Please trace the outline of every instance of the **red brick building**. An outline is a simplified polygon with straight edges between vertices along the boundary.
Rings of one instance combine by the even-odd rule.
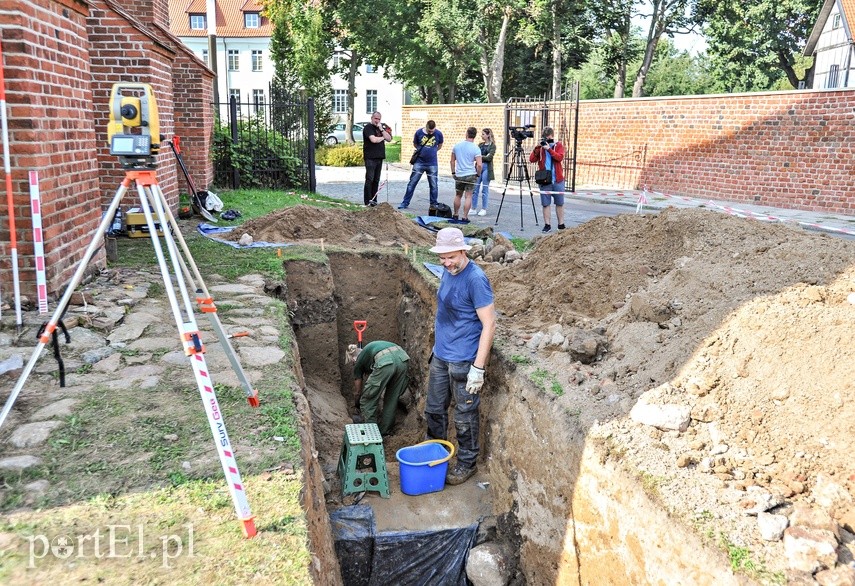
[[[108,103],[112,83],[151,83],[158,106],[161,133],[168,138],[179,134],[190,171],[197,184],[207,186],[214,175],[209,155],[211,141],[213,73],[169,33],[167,0],[140,0],[130,4],[104,0],[5,0],[0,16],[0,29],[6,90],[10,160],[21,293],[34,298],[35,279],[28,171],[38,171],[41,197],[48,292],[54,296],[60,294],[76,268],[123,177],[116,158],[110,155],[107,139]],[[0,288],[5,303],[11,300],[12,278],[8,208],[0,205]],[[177,204],[179,189],[185,189],[170,149],[161,149],[157,178],[172,207]],[[121,204],[124,209],[136,205],[136,193],[128,193]],[[105,266],[103,249],[93,258],[94,265]]]

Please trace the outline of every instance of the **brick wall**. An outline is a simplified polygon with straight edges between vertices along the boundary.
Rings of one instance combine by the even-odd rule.
[[[214,171],[209,156],[213,120],[211,101],[213,73],[166,31],[166,0],[152,0],[135,5],[135,14],[158,21],[144,24],[114,0],[7,0],[0,12],[0,38],[3,46],[8,112],[10,160],[22,295],[35,298],[35,277],[27,171],[39,171],[49,296],[56,298],[73,273],[124,176],[116,158],[110,155],[107,141],[108,101],[113,82],[150,83],[157,102],[162,134],[169,138],[178,133],[182,138],[191,173],[200,188],[210,183]],[[12,302],[9,220],[6,205],[0,206],[0,284],[4,302]],[[174,212],[178,199],[177,165],[171,150],[164,148],[158,158],[157,179]],[[123,198],[122,209],[139,204],[135,188]],[[103,250],[98,251],[92,261],[97,266],[104,266]]]
[[[29,199],[28,172],[34,170],[39,172],[46,259],[46,274],[53,291],[68,280],[83,254],[100,219],[99,213],[93,213],[93,202],[98,202],[98,169],[92,153],[95,131],[92,116],[91,78],[86,31],[87,5],[82,1],[55,2],[50,0],[12,0],[0,13],[0,39],[2,43],[8,117],[10,162],[22,293],[34,300],[35,280],[32,227]],[[9,220],[7,207],[3,204],[0,214],[0,276],[4,302],[12,302]],[[95,259],[103,262],[103,252]]]
[[[647,187],[652,190],[695,197],[855,215],[855,144],[853,140],[855,89],[702,96],[584,101],[580,103],[577,188],[586,186],[625,189]],[[503,105],[437,106],[405,106],[402,136],[409,137],[428,118],[433,118],[444,133],[456,143],[467,125],[492,126],[502,149],[504,132]],[[440,172],[448,172],[441,159]],[[572,137],[560,137],[568,145]]]

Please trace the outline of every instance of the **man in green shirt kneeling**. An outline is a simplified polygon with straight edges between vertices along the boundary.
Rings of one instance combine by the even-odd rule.
[[[348,362],[354,362],[354,370],[355,402],[361,413],[363,421],[369,423],[377,423],[381,434],[388,435],[394,424],[398,400],[408,386],[407,365],[409,358],[405,351],[398,345],[387,341],[374,341],[369,343],[361,350],[354,344],[349,345],[347,354]],[[379,417],[381,397],[383,402],[382,413]],[[363,378],[367,374],[367,379],[363,382]]]

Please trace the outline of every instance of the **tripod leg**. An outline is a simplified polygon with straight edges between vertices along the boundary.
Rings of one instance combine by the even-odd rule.
[[[496,220],[494,225],[498,225],[498,222],[501,211],[510,180],[513,172],[513,164],[509,169],[506,177],[502,194],[499,208],[497,212]]]
[[[259,407],[258,391],[252,387],[220,322],[215,305],[173,215],[159,186],[155,184],[152,187],[152,191],[157,194],[157,201],[167,219],[170,230],[181,249],[182,255],[177,256],[186,279],[192,286],[197,295],[196,300],[201,312],[207,314],[216,335],[236,375],[247,395],[248,403],[253,407]],[[191,278],[188,269],[188,265],[193,274]]]
[[[41,353],[44,347],[50,340],[52,334],[65,311],[72,295],[81,281],[90,261],[99,247],[121,201],[131,184],[131,179],[126,177],[122,182],[104,216],[76,270],[52,316],[46,325],[37,345],[0,413],[0,428],[5,420]]]
[[[204,355],[204,349],[190,302],[186,284],[178,265],[179,256],[171,230],[173,226],[167,219],[163,204],[163,197],[153,175],[141,179],[148,184],[143,186],[138,178],[137,183],[140,199],[170,303],[180,333],[185,354],[189,357],[203,405],[237,515],[243,526],[244,535],[249,538],[256,534],[256,529],[242,481],[218,403]],[[163,232],[163,236],[173,264],[173,275],[168,274],[167,266],[155,227],[155,222],[149,205],[148,197],[155,209]],[[185,304],[186,320],[182,320],[171,280],[173,276]]]

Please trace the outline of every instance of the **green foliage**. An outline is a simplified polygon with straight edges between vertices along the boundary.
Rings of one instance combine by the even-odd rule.
[[[528,357],[519,355],[512,355],[510,358],[512,362],[522,365],[531,364],[532,360]]]
[[[319,148],[316,152],[316,164],[321,165],[339,167],[347,167],[360,166],[364,164],[362,145],[354,145],[341,144],[333,146],[326,146]]]
[[[265,127],[263,119],[260,114],[248,120],[238,121],[239,138],[237,144],[232,141],[231,132],[227,124],[218,123],[215,128],[212,149],[218,152],[216,159],[221,162],[220,168],[225,169],[235,168],[239,171],[241,188],[263,187],[264,173],[270,170],[284,170],[286,185],[299,185],[298,173],[302,163],[296,154],[297,146],[286,140],[284,136]],[[227,184],[225,176],[218,175],[215,182],[218,186]]]

